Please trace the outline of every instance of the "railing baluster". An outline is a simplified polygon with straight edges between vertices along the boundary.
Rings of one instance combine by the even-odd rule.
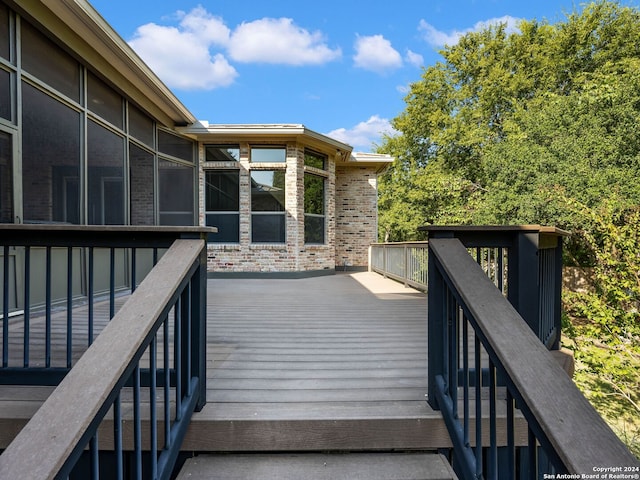
[[[2,348],[2,365],[4,369],[8,366],[9,324],[9,246],[5,244],[3,251],[3,325]]]
[[[88,347],[93,343],[94,335],[94,247],[89,247],[88,256],[88,290],[87,294],[88,300]]]
[[[23,366],[28,369],[30,361],[30,301],[31,303],[30,294],[30,269],[31,251],[29,246],[26,246],[24,253],[24,268],[25,272],[24,293],[24,304],[23,323],[24,327],[23,344]]]
[[[174,329],[174,366],[176,378],[175,394],[176,398],[176,404],[175,421],[180,421],[182,414],[182,323],[181,319],[182,309],[182,296],[179,296],[174,309],[174,316],[175,320]]]
[[[458,304],[452,294],[450,294],[450,302],[451,308],[449,317],[449,361],[448,359],[449,371],[448,386],[453,408],[453,417],[457,419],[458,417],[458,379],[459,339],[458,334],[459,308]]]
[[[99,447],[98,444],[98,437],[97,433],[90,439],[90,457],[91,479],[99,479],[100,477]]]
[[[185,289],[185,295],[186,321],[186,327],[185,338],[187,345],[186,359],[187,365],[186,371],[187,391],[187,395],[190,396],[193,394],[193,385],[191,381],[192,375],[192,347],[193,349],[192,340],[192,315],[191,294],[192,282],[190,281]]]
[[[71,369],[72,363],[73,339],[73,264],[72,247],[67,247],[67,313],[66,317],[67,321],[66,326],[67,331],[66,346],[66,367]]]
[[[137,258],[136,260],[137,255],[136,254],[137,250],[135,247],[131,249],[131,293],[135,292],[136,286],[136,270]]]
[[[474,346],[475,368],[475,398],[476,434],[476,445],[475,449],[476,471],[477,478],[481,478],[483,468],[482,457],[482,374],[481,351],[481,344],[480,339],[477,334],[474,334]]]
[[[123,441],[122,434],[122,430],[123,426],[122,423],[121,400],[120,394],[118,394],[114,400],[113,409],[114,439],[114,450],[116,461],[116,475],[118,480],[122,480],[124,476]]]
[[[164,356],[163,360],[164,364],[164,414],[165,450],[171,448],[170,427],[171,423],[170,412],[170,396],[171,392],[170,371],[170,342],[169,337],[170,335],[169,322],[168,316],[163,319],[163,348]]]
[[[46,248],[45,287],[45,355],[45,367],[48,368],[51,366],[51,320],[52,308],[51,303],[52,299],[51,284],[51,258],[52,250],[51,246],[47,246]]]
[[[113,318],[115,314],[115,248],[111,247],[109,250],[110,253],[109,260],[110,282],[109,287],[109,319]]]
[[[507,389],[506,401],[507,411],[507,466],[508,478],[515,479],[515,408],[515,402],[509,389]]]
[[[463,408],[464,422],[463,426],[464,444],[466,447],[470,447],[470,433],[469,404],[470,400],[469,395],[469,368],[468,321],[465,315],[463,316],[462,333],[462,343],[463,365]]]
[[[489,416],[490,424],[490,435],[488,465],[488,478],[497,479],[498,471],[497,436],[497,430],[496,426],[497,420],[497,403],[496,370],[494,365],[490,358],[489,363],[489,408],[490,412]]]
[[[140,369],[139,364],[134,368],[133,375],[134,384],[133,387],[133,402],[134,424],[134,441],[135,467],[135,479],[142,480],[142,430],[141,407],[141,392]]]
[[[150,425],[150,449],[151,467],[150,478],[154,479],[157,478],[157,447],[158,443],[157,420],[156,384],[157,366],[157,333],[151,341],[149,351],[149,363],[150,385],[149,390],[150,412],[150,417],[149,421]]]
[[[531,428],[528,428],[528,456],[529,478],[531,480],[538,480],[538,450],[536,437]]]

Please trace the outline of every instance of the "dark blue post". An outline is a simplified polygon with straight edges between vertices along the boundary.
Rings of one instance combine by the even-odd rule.
[[[540,287],[538,283],[539,260],[538,255],[538,233],[525,231],[516,233],[512,248],[509,249],[508,264],[508,290],[507,297],[510,302],[535,333],[539,335],[539,309],[538,294]]]
[[[200,256],[198,269],[194,274],[191,292],[192,298],[192,314],[193,318],[192,329],[192,376],[199,378],[199,384],[198,400],[196,404],[196,411],[200,411],[206,405],[206,341],[207,333],[206,329],[207,319],[206,314],[207,300],[207,257],[206,248],[204,248]]]
[[[445,292],[442,277],[437,267],[437,260],[429,245],[428,266],[428,305],[427,309],[428,325],[427,335],[428,349],[427,348],[428,358],[427,368],[428,374],[428,403],[435,410],[439,410],[436,394],[437,385],[436,381],[436,377],[445,373],[444,343],[443,341],[445,329],[447,328]]]

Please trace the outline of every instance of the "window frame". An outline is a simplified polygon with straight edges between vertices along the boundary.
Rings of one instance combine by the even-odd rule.
[[[286,197],[286,168],[254,168],[249,171],[250,182],[249,186],[250,190],[250,219],[251,229],[250,236],[252,244],[276,244],[274,245],[286,244],[287,240],[287,220]],[[283,198],[282,203],[278,203],[282,206],[282,210],[254,210],[254,194],[255,190],[253,187],[253,174],[261,172],[274,172],[272,173],[282,172],[283,178]],[[282,236],[275,240],[255,240],[256,233],[255,222],[259,217],[265,218],[270,217],[276,217],[281,218]]]
[[[208,215],[236,216],[238,225],[237,234],[237,240],[232,241],[226,240],[221,240],[219,241],[215,239],[215,234],[208,234],[207,239],[207,243],[218,244],[231,244],[235,245],[240,243],[240,200],[241,196],[240,173],[240,169],[207,168],[204,171],[204,204],[205,226],[218,226],[216,225],[209,225],[208,220]],[[238,210],[208,210],[207,191],[208,189],[207,174],[212,173],[224,173],[234,172],[237,176],[237,200]]]
[[[323,175],[320,175],[313,171],[308,171],[305,166],[304,178],[305,182],[304,197],[303,201],[304,213],[304,241],[305,245],[326,245],[327,232],[326,213],[327,208],[326,201],[327,197],[326,192],[326,185],[327,177]],[[306,179],[309,177],[321,180],[322,182],[322,214],[307,212],[307,192]],[[322,219],[323,228],[322,229],[322,237],[321,241],[312,241],[308,240],[308,219]]]

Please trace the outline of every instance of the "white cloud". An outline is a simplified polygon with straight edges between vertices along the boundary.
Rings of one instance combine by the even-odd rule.
[[[368,120],[359,123],[350,129],[342,128],[336,129],[326,134],[328,136],[337,140],[348,144],[352,146],[357,150],[362,149],[370,150],[375,145],[379,145],[383,134],[394,135],[396,132],[391,125],[388,119],[381,118],[377,115],[373,115]]]
[[[173,27],[162,26],[151,23],[142,26],[137,29],[134,38],[129,42],[131,46],[151,68],[168,86],[186,90],[193,89],[212,89],[230,85],[234,81],[238,74],[234,67],[230,65],[225,57],[219,53],[212,55],[209,50],[210,44],[205,41],[196,33]]]
[[[295,65],[322,64],[339,58],[342,53],[340,49],[331,49],[325,44],[323,35],[319,32],[310,32],[295,25],[292,19],[286,18],[264,18],[251,22],[243,23],[236,28],[230,37],[229,54],[234,60],[242,62],[256,62]]]
[[[230,30],[225,24],[223,18],[214,16],[201,6],[198,6],[188,13],[178,12],[179,19],[181,17],[180,25],[185,31],[193,33],[198,39],[208,44],[225,46],[229,43]]]
[[[518,31],[517,25],[521,19],[509,15],[478,22],[473,27],[462,30],[453,30],[449,32],[440,31],[423,19],[419,23],[418,30],[422,32],[424,40],[432,46],[439,47],[447,45],[452,46],[458,43],[460,37],[470,32],[479,31],[493,25],[506,24],[506,33],[513,33]]]
[[[408,63],[417,67],[421,67],[424,63],[424,59],[423,56],[410,50],[407,50],[407,52],[405,56],[405,59]]]
[[[356,67],[380,73],[385,73],[391,70],[401,67],[403,63],[401,56],[392,46],[389,40],[385,39],[382,35],[374,35],[372,36],[358,36],[356,40],[355,47],[356,53],[353,58]]]
[[[317,65],[337,59],[342,55],[341,49],[329,49],[321,32],[310,32],[295,25],[291,19],[283,18],[277,19],[265,18],[240,25],[232,31],[221,17],[214,16],[201,5],[188,12],[178,11],[171,18],[178,21],[177,26],[165,26],[152,23],[139,26],[129,44],[151,68],[169,87],[188,90],[207,90],[228,86],[234,82],[239,74],[229,60],[294,65]]]
[[[168,86],[185,90],[210,89],[228,86],[233,83],[238,74],[236,70],[227,60],[222,53],[211,53],[212,47],[220,47],[228,44],[230,31],[221,18],[211,15],[203,7],[196,7],[188,13],[177,11],[177,16],[180,20],[179,27],[163,26],[151,23],[139,27],[129,44],[151,68]]]

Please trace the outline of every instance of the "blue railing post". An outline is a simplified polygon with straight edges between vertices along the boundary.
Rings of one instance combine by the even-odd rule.
[[[539,310],[538,293],[539,287],[538,280],[538,232],[516,232],[512,247],[508,251],[508,285],[507,298],[534,332],[539,333]]]
[[[191,360],[192,376],[199,378],[198,391],[198,400],[196,404],[196,411],[200,411],[206,403],[206,325],[207,321],[206,314],[206,289],[207,282],[206,249],[203,249],[200,259],[200,264],[192,280],[191,294],[192,312],[191,310],[192,320]]]
[[[443,279],[439,269],[435,266],[437,261],[434,255],[429,252],[427,274],[428,272],[428,296],[427,315],[428,319],[427,326],[427,339],[428,347],[427,352],[428,358],[427,362],[428,380],[428,403],[434,410],[439,410],[436,393],[437,385],[436,378],[445,374],[445,347],[443,339],[445,338],[445,331],[447,327],[446,308],[445,289],[443,283]]]

